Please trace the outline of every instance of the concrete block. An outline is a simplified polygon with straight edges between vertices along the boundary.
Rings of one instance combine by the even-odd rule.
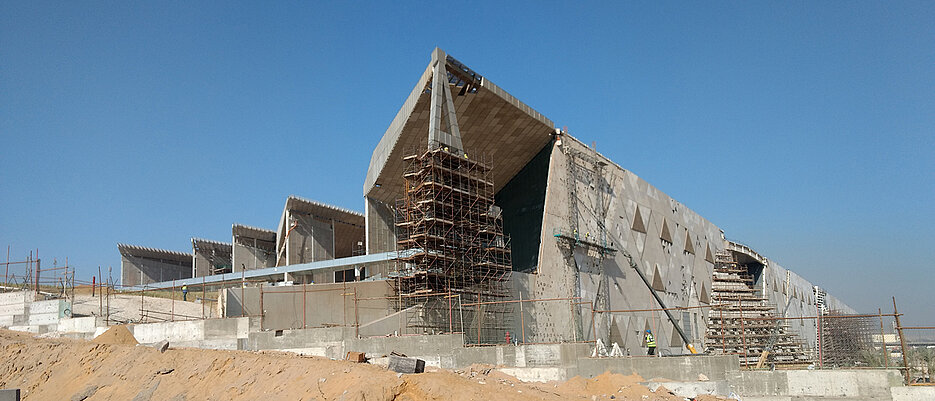
[[[935,400],[935,387],[929,386],[901,386],[890,388],[892,400],[895,401],[906,401],[929,400]]]
[[[557,344],[552,344],[548,345],[525,345],[520,347],[524,348],[523,354],[525,358],[525,366],[535,367],[540,366],[554,366],[560,363],[562,354],[561,345]]]
[[[240,328],[239,320],[243,320],[248,318],[239,318],[235,319],[208,319],[204,321],[204,339],[225,338],[238,338],[238,332]]]
[[[390,354],[389,359],[388,369],[400,373],[424,373],[425,361],[416,358],[402,357]]]
[[[4,316],[21,315],[26,313],[26,305],[23,301],[18,303],[10,304],[4,304],[0,305],[0,316]]]
[[[47,301],[42,301],[32,302],[29,306],[29,310],[30,314],[37,314],[54,313],[56,314],[60,311],[61,307],[62,300],[51,300]]]
[[[226,350],[238,350],[238,339],[207,339],[205,340],[174,342],[170,343],[172,348],[194,348],[203,349]]]
[[[59,316],[57,312],[53,313],[43,313],[39,314],[30,312],[28,322],[29,325],[44,325],[57,324],[59,320]]]
[[[731,389],[736,393],[745,396],[783,396],[788,395],[788,381],[784,371],[735,371],[728,380],[731,385]]]
[[[726,396],[731,392],[727,381],[683,382],[667,381],[665,382],[656,382],[640,383],[654,391],[661,386],[663,386],[674,394],[680,397],[690,398],[694,398],[700,395],[717,395]]]
[[[39,334],[40,330],[39,326],[29,325],[23,325],[21,326],[11,326],[7,328],[11,330],[16,331],[27,332],[35,334]]]
[[[515,377],[521,381],[529,382],[565,381],[568,377],[566,369],[558,367],[536,367],[524,368],[519,367],[515,368],[499,368],[496,370]]]
[[[60,319],[58,323],[58,330],[65,333],[94,333],[98,327],[103,327],[104,323],[102,319],[91,316],[89,317],[67,318]]]
[[[0,389],[0,401],[20,401],[21,398],[20,389]]]
[[[194,321],[170,322],[142,324],[133,325],[129,327],[137,341],[141,343],[154,343],[165,340],[175,343],[200,341],[205,339],[205,320],[196,320]]]
[[[788,387],[788,395],[793,396],[832,397],[856,397],[860,395],[859,388],[859,381],[856,373],[849,371],[797,371],[791,370],[786,372]]]

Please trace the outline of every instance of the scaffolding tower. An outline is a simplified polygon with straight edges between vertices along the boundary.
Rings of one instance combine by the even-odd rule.
[[[776,307],[766,301],[754,284],[754,279],[746,266],[738,263],[730,251],[716,253],[711,299],[713,303],[721,305],[709,312],[709,322],[705,340],[705,347],[709,352],[717,354],[735,354],[739,356],[741,365],[748,366],[757,365],[766,350],[764,363],[776,366],[806,365],[811,362],[803,341],[791,331],[785,320],[775,317]]]
[[[450,151],[445,146],[405,156],[405,195],[396,204],[396,234],[399,253],[394,281],[399,311],[418,306],[422,312],[406,326],[428,332],[465,332],[465,341],[477,343],[502,343],[511,323],[509,318],[512,307],[505,303],[495,303],[509,297],[507,285],[512,269],[509,238],[503,233],[501,210],[494,204],[494,185],[489,164],[485,161],[470,159],[463,153]]]

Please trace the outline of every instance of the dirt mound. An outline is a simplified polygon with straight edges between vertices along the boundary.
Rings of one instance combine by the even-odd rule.
[[[99,344],[124,345],[137,345],[138,342],[125,325],[119,325],[117,326],[113,326],[109,329],[92,340],[92,342]]]
[[[164,353],[149,347],[131,347],[101,343],[112,340],[119,343],[132,339],[126,327],[118,326],[99,336],[97,343],[70,339],[38,339],[0,330],[0,388],[22,388],[24,400],[67,400],[72,399],[107,400],[149,399],[156,400],[374,400],[421,401],[454,399],[483,401],[498,400],[635,400],[639,401],[684,400],[659,391],[654,393],[637,384],[639,377],[607,374],[589,380],[576,378],[566,383],[525,383],[486,367],[479,367],[460,375],[441,369],[421,374],[399,375],[382,367],[279,352],[259,352],[186,349],[170,349]]]

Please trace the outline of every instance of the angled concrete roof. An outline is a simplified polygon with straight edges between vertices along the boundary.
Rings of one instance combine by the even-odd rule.
[[[362,213],[310,200],[293,195],[289,195],[284,208],[284,214],[289,211],[294,211],[315,216],[324,219],[331,219],[348,224],[364,226],[364,217]]]
[[[314,201],[302,198],[291,194],[287,200],[276,231],[276,245],[277,249],[282,249],[288,230],[288,214],[292,211],[311,215],[323,220],[332,219],[337,223],[343,223],[343,227],[353,226],[363,230],[365,223],[365,219],[362,213]]]
[[[276,231],[245,225],[234,223],[232,226],[232,235],[237,236],[252,238],[269,241],[275,241],[276,237]]]
[[[122,255],[172,261],[181,262],[191,264],[193,254],[161,249],[117,243],[118,250]]]
[[[501,188],[527,164],[549,141],[554,130],[554,123],[471,69],[450,56],[445,56],[449,87],[453,98],[464,151],[478,159],[485,155],[484,160],[493,167],[494,183],[497,190]],[[364,195],[390,204],[402,196],[404,182],[402,177],[405,165],[402,160],[406,155],[427,149],[428,142],[431,90],[430,86],[436,54],[446,55],[436,49],[432,59],[375,149],[369,167],[363,190]]]
[[[199,238],[192,238],[193,251],[197,251],[214,249],[218,251],[223,252],[230,253],[232,249],[232,244],[218,241],[210,240]]]

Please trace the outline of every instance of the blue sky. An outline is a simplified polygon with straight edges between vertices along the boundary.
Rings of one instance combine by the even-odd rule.
[[[935,283],[935,9],[932,2],[868,2],[592,3],[578,7],[565,2],[475,3],[438,7],[421,4],[230,4],[195,2],[0,2],[0,246],[12,245],[14,260],[39,247],[45,263],[67,257],[85,279],[100,266],[119,268],[117,241],[189,252],[191,236],[229,241],[231,222],[273,228],[290,193],[362,211],[362,185],[371,152],[425,67],[434,46],[440,47],[599,150],[724,229],[728,237],[747,244],[864,311],[891,308],[889,297],[895,294],[913,322],[935,323],[931,294]]]

